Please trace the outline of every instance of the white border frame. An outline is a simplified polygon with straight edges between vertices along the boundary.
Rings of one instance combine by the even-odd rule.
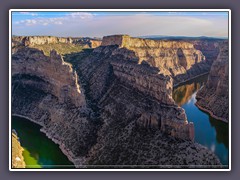
[[[229,9],[10,9],[9,12],[9,171],[231,171],[231,10]],[[13,169],[11,166],[11,117],[12,113],[11,108],[11,61],[12,53],[11,55],[12,48],[11,50],[12,28],[12,12],[24,12],[22,11],[31,12],[43,12],[47,11],[58,12],[100,12],[104,11],[113,12],[117,11],[118,12],[122,12],[126,11],[130,12],[153,12],[151,11],[167,12],[171,11],[178,12],[184,12],[182,11],[189,12],[187,11],[196,12],[215,12],[213,11],[222,12],[228,12],[228,29],[229,51],[229,168],[227,169]]]

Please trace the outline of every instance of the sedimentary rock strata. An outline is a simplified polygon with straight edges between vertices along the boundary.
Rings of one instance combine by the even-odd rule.
[[[61,43],[66,44],[79,44],[85,47],[86,48],[94,48],[100,46],[101,42],[101,40],[97,40],[89,38],[84,38],[78,37],[80,38],[63,37],[45,36],[16,36],[12,37],[12,46],[20,45],[29,46],[41,45],[48,44],[57,44]]]
[[[147,39],[133,38],[129,36],[125,35],[118,35],[116,36],[108,36],[104,37],[102,42],[102,46],[117,45],[121,48],[125,48],[134,52],[139,64],[143,62],[148,63],[151,67],[156,67],[161,70],[164,75],[170,75],[174,77],[180,74],[186,74],[187,70],[189,70],[195,64],[205,61],[205,57],[202,52],[194,48],[194,44],[188,42],[178,41],[151,40]]]
[[[40,45],[47,44],[64,43],[72,43],[72,39],[70,38],[65,38],[50,36],[15,36],[17,37],[13,37],[13,42],[18,43],[16,42],[23,44],[25,46]]]
[[[223,121],[228,122],[229,118],[229,65],[228,44],[228,42],[225,42],[221,44],[220,48],[220,52],[217,58],[214,62],[211,68],[206,85],[197,93],[197,100],[198,100],[196,104],[202,109],[209,112],[212,116]]]

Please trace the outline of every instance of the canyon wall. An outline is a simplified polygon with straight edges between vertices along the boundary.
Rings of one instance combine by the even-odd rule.
[[[94,137],[96,126],[93,121],[89,121],[89,115],[91,114],[91,110],[87,108],[84,94],[81,87],[78,83],[77,75],[70,65],[62,60],[61,56],[54,51],[51,52],[50,57],[44,55],[43,52],[32,48],[25,47],[20,49],[14,54],[12,56],[12,114],[22,116],[27,118],[42,126],[42,131],[46,133],[48,137],[58,144],[62,150],[72,162],[76,163],[76,157],[87,152],[91,145],[95,141]]]
[[[95,107],[99,112],[98,116],[102,124],[98,132],[98,136],[96,144],[89,150],[86,162],[100,168],[103,163],[105,168],[112,165],[117,168],[122,167],[146,167],[155,165],[161,168],[176,166],[185,164],[197,165],[219,165],[219,162],[213,153],[192,141],[194,137],[194,129],[193,124],[187,122],[185,111],[173,103],[172,95],[172,79],[168,76],[160,73],[158,68],[152,67],[146,64],[139,64],[135,61],[136,57],[133,51],[121,48],[117,45],[110,45],[98,47],[88,54],[81,54],[72,61],[87,92],[86,96],[91,107]],[[206,152],[206,158],[202,157]]]
[[[83,95],[81,92],[78,82],[78,77],[73,69],[72,70],[71,64],[64,62],[60,55],[58,55],[55,50],[51,52],[50,57],[46,57],[43,53],[37,50],[33,49],[22,49],[16,54],[12,57],[13,61],[12,66],[12,76],[14,79],[18,77],[20,78],[25,75],[27,76],[38,77],[42,79],[46,82],[41,88],[43,90],[47,93],[54,94],[59,100],[59,102],[63,103],[69,99],[75,106],[80,107],[85,107],[85,100]],[[35,85],[40,87],[40,83]]]
[[[186,118],[185,112],[182,108],[178,108],[175,104],[172,98],[172,80],[170,77],[160,73],[158,69],[143,64],[139,64],[124,57],[124,55],[115,52],[120,50],[118,46],[102,46],[95,49],[92,54],[88,56],[85,60],[81,60],[78,66],[81,76],[85,82],[88,82],[88,91],[93,101],[98,104],[103,101],[104,97],[108,98],[112,92],[110,87],[121,86],[127,89],[134,89],[136,94],[140,94],[144,97],[149,97],[147,102],[143,103],[123,102],[120,101],[126,97],[119,97],[119,102],[115,100],[116,105],[112,105],[108,107],[104,107],[100,104],[100,109],[106,109],[106,111],[114,111],[108,114],[115,114],[117,109],[108,109],[111,107],[118,106],[118,104],[125,104],[125,107],[132,103],[132,107],[138,108],[138,111],[132,110],[129,106],[129,111],[135,112],[124,118],[131,119],[134,117],[139,120],[139,124],[144,125],[150,123],[151,126],[177,138],[188,139],[194,140],[194,129],[193,124],[189,124]],[[125,49],[125,55],[133,52]],[[124,94],[119,93],[130,98],[126,90]],[[117,83],[112,84],[112,83],[117,81]]]
[[[198,107],[208,112],[214,117],[217,119],[224,120],[222,121],[228,122],[229,118],[229,57],[228,42],[223,42],[220,46],[220,52],[217,58],[214,62],[211,68],[206,85],[197,93],[197,103]]]
[[[157,68],[165,75],[170,75],[174,80],[174,84],[177,84],[181,82],[207,72],[209,71],[211,65],[206,65],[208,61],[203,53],[199,49],[204,49],[203,43],[197,42],[176,41],[158,40],[143,39],[137,38],[133,38],[127,35],[117,35],[113,36],[109,36],[103,37],[102,46],[117,45],[122,50],[115,53],[123,54],[123,49],[127,49],[132,51],[135,55],[135,59],[139,64],[144,63]],[[209,56],[210,52],[205,54]],[[197,47],[198,49],[194,48]]]

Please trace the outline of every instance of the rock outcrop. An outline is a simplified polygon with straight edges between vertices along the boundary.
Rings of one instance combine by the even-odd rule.
[[[11,150],[12,156],[12,168],[25,168],[26,166],[23,155],[23,151],[24,149],[22,147],[15,131],[12,132],[12,138],[11,136],[12,142],[12,152]]]
[[[59,99],[59,102],[63,103],[69,100],[77,107],[85,107],[85,101],[84,96],[81,92],[78,82],[78,77],[73,69],[72,70],[71,64],[64,62],[60,55],[58,55],[55,50],[51,52],[50,57],[46,57],[42,52],[34,49],[25,48],[20,50],[17,54],[13,55],[12,60],[13,58],[12,69],[12,76],[14,80],[26,76],[30,76],[38,78],[39,82],[35,85],[38,86],[46,93],[53,94]],[[28,78],[32,77],[25,77]]]
[[[41,45],[45,44],[49,44],[64,43],[70,43],[68,44],[72,43],[72,39],[70,38],[66,38],[50,36],[17,36],[12,38],[13,40],[13,42],[18,42],[24,45],[25,46]]]
[[[228,42],[225,42],[220,45],[220,52],[217,58],[218,59],[214,61],[210,71],[206,85],[198,92],[196,97],[198,101],[197,102],[196,104],[199,108],[204,110],[210,113],[214,118],[219,119],[223,121],[228,122],[229,118],[229,63],[228,46]]]

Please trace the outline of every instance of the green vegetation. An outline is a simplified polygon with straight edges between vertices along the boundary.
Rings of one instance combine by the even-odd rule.
[[[42,168],[41,165],[39,165],[37,160],[33,157],[32,156],[29,151],[25,148],[23,152],[24,160],[27,162],[26,167],[27,168]]]
[[[50,51],[54,49],[60,54],[63,55],[73,53],[79,52],[83,50],[84,48],[83,46],[79,45],[70,44],[66,43],[58,43],[56,44],[51,44],[35,45],[34,45],[30,47],[36,48],[40,50],[43,50],[44,54],[48,56],[50,55]]]

